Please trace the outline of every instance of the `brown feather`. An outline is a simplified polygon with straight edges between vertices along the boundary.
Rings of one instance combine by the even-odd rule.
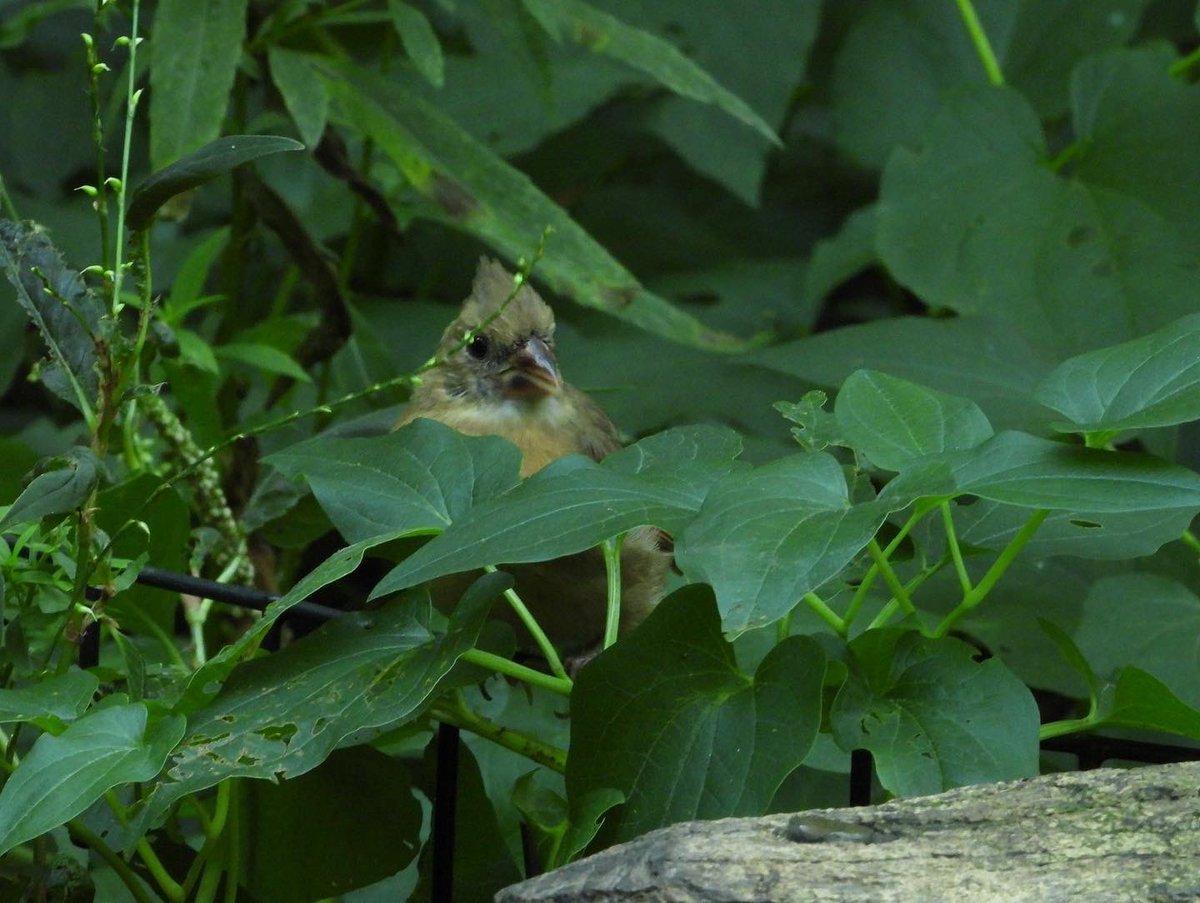
[[[467,435],[495,435],[509,440],[522,451],[521,477],[527,477],[564,455],[581,454],[599,460],[621,447],[618,432],[602,409],[583,392],[564,382],[531,395],[526,381],[520,395],[512,390],[521,350],[535,338],[553,353],[554,314],[533,288],[525,283],[513,297],[513,277],[496,261],[481,259],[470,296],[440,340],[436,354],[445,361],[433,369],[414,392],[410,404],[397,423],[398,428],[420,417],[437,420]],[[602,555],[595,549],[558,560],[506,567],[517,579],[517,590],[555,645],[572,652],[595,646],[603,633],[606,606],[606,581]],[[657,529],[642,527],[628,533],[622,551],[622,632],[634,628],[659,601],[671,558],[660,546]],[[440,605],[454,605],[468,581],[465,576],[438,581],[433,594]],[[481,358],[462,344],[465,336],[484,335],[488,352]],[[506,606],[496,612],[515,627],[523,647],[531,641]]]

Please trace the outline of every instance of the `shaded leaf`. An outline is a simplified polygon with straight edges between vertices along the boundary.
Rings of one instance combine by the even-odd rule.
[[[1065,432],[1116,432],[1174,425],[1200,418],[1200,315],[1190,315],[1145,336],[1117,345],[1076,356],[1065,361],[1043,380],[1035,396],[1040,403],[1065,415],[1071,422],[1054,424],[1055,428]]]
[[[449,223],[485,241],[514,261],[536,249],[544,227],[553,228],[550,251],[537,267],[537,275],[554,291],[676,341],[722,350],[742,349],[745,342],[707,327],[643,287],[605,249],[526,177],[462,130],[435,107],[397,84],[352,66],[324,61],[319,63],[334,100],[335,116],[375,142],[425,200],[423,214]]]
[[[1200,712],[1180,701],[1166,685],[1150,674],[1136,667],[1126,667],[1120,672],[1111,694],[1102,704],[1103,724],[1107,725],[1161,731],[1200,740]]]
[[[608,54],[651,76],[674,92],[701,102],[713,104],[757,131],[777,146],[781,143],[769,124],[743,101],[717,83],[711,76],[681,53],[675,46],[646,31],[628,25],[580,0],[524,0],[525,7],[556,41],[567,38],[596,52]]]
[[[309,64],[307,55],[273,45],[267,50],[272,79],[280,93],[304,144],[312,149],[316,147],[326,126],[330,101],[329,94],[324,83]]]
[[[267,461],[288,477],[303,476],[337,529],[350,543],[401,530],[413,533],[442,531],[476,504],[512,488],[519,480],[520,452],[510,443],[496,437],[468,437],[436,421],[419,419],[401,429],[383,436],[364,438],[317,437],[268,456]]]
[[[612,836],[621,841],[678,821],[762,814],[785,776],[804,759],[820,727],[820,689],[825,671],[825,655],[811,637],[793,636],[773,648],[752,676],[741,673],[723,636],[711,591],[697,585],[680,590],[662,602],[633,634],[597,657],[581,671],[572,694],[572,742],[566,777],[573,812],[582,812],[585,794],[615,788],[625,794],[626,805],[613,816]]]
[[[0,689],[0,723],[36,721],[43,719],[52,719],[58,722],[69,722],[80,716],[88,706],[99,685],[99,679],[89,672],[72,669],[61,675],[55,675],[28,687]]]
[[[899,796],[926,795],[969,784],[1031,777],[1038,773],[1038,709],[1030,692],[996,657],[980,663],[973,660],[977,650],[955,639],[927,640],[912,632],[896,630],[872,630],[851,642],[850,675],[835,699],[830,715],[835,739],[844,750],[864,748],[872,752],[877,775],[885,789]]]
[[[0,521],[0,527],[18,523],[34,521],[46,516],[64,514],[73,511],[85,502],[100,480],[99,462],[88,448],[76,447],[69,455],[52,462],[61,466],[43,473],[33,479],[17,498]]]
[[[979,407],[967,399],[941,393],[877,371],[859,370],[850,376],[839,391],[835,407],[835,416],[844,435],[852,447],[865,454],[872,463],[885,470],[899,471],[907,464],[926,455],[975,447],[993,436],[991,425]]]
[[[998,434],[975,449],[924,458],[887,485],[879,498],[894,506],[907,499],[969,494],[1022,507],[1074,512],[1120,513],[1135,512],[1200,511],[1200,473],[1144,454],[1116,452],[1072,446],[1013,431]]]
[[[71,724],[61,735],[42,734],[0,791],[0,853],[62,824],[81,813],[108,790],[118,785],[149,780],[156,774],[183,733],[185,724],[183,717],[166,716],[147,729],[148,710],[144,704],[136,703],[103,708]]]
[[[214,353],[218,357],[242,362],[266,372],[287,376],[305,383],[311,383],[312,379],[296,360],[284,352],[270,345],[256,342],[231,342],[213,348]]]
[[[599,463],[577,456],[560,459],[503,494],[474,507],[385,576],[372,592],[373,598],[449,574],[465,572],[490,564],[510,564],[550,560],[594,548],[605,540],[641,525],[654,525],[675,532],[699,509],[711,484],[736,468],[732,458],[740,449],[740,440],[731,431],[706,426],[673,429],[644,439]]]
[[[217,137],[224,119],[245,34],[247,0],[211,0],[205,3],[195,3],[190,0],[162,0],[156,7],[152,37],[154,52],[150,78],[150,154],[152,167],[158,170]],[[134,229],[144,228],[130,223]]]
[[[187,733],[167,764],[164,781],[153,788],[139,824],[152,827],[178,798],[236,776],[273,780],[301,775],[323,762],[335,748],[366,740],[417,715],[436,693],[440,681],[475,641],[492,601],[512,584],[507,574],[487,574],[477,580],[458,605],[446,636],[434,636],[427,628],[429,597],[419,594],[403,598],[377,611],[348,613],[273,655],[247,662],[234,671],[218,697],[189,718]]]
[[[890,157],[884,173],[878,209],[877,248],[889,271],[930,305],[946,307],[962,314],[1000,316],[1015,324],[1031,343],[1049,353],[1064,356],[1119,342],[1164,325],[1200,307],[1200,264],[1195,250],[1172,225],[1135,196],[1057,175],[1049,165],[1040,122],[1025,100],[1011,89],[988,88],[955,94],[932,120],[920,151],[899,150]]]
[[[77,272],[67,267],[47,235],[35,224],[0,219],[0,266],[15,289],[18,301],[38,330],[49,351],[50,363],[41,368],[40,376],[47,388],[82,412],[87,412],[96,402],[99,386],[96,370],[96,340],[107,333],[104,306],[88,290]]]
[[[127,222],[130,229],[138,231],[148,228],[160,207],[174,196],[203,184],[243,164],[267,155],[281,152],[303,150],[305,146],[290,138],[268,135],[240,135],[220,138],[211,142],[152,174],[133,191],[127,215]]]
[[[434,30],[426,17],[420,10],[400,0],[389,0],[389,12],[393,25],[400,37],[406,53],[418,71],[433,85],[440,88],[444,82],[444,62],[440,43]]]
[[[825,452],[790,455],[746,473],[736,473],[715,484],[697,515],[676,542],[676,562],[690,580],[712,584],[720,607],[723,630],[736,633],[773,622],[791,610],[807,592],[813,591],[838,575],[868,543],[888,512],[878,504],[852,505],[840,464]]]

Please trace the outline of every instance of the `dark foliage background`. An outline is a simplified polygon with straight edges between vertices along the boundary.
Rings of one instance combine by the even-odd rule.
[[[520,879],[531,857],[544,867],[673,821],[845,803],[851,749],[873,752],[877,794],[910,794],[1076,766],[1071,756],[1039,752],[1039,740],[1098,731],[1187,747],[1200,737],[1200,604],[1193,518],[1200,509],[1200,317],[1200,11],[1191,0],[774,0],[744,5],[705,0],[419,0],[0,1],[0,412],[0,604],[0,722],[7,779],[0,797],[0,883],[55,899],[379,900],[429,896],[436,722],[463,727],[455,875],[464,900]],[[524,270],[555,307],[564,375],[599,400],[635,448],[598,465],[571,464],[518,486],[512,447],[423,425],[383,436],[468,288],[481,253]],[[507,662],[513,639],[484,622],[508,582],[484,577],[448,619],[430,610],[421,582],[453,571],[579,552],[647,522],[675,533],[680,587],[648,622],[569,681]],[[145,564],[286,594],[262,617],[134,583]],[[400,600],[322,627],[283,615],[302,599],[355,611],[385,590]],[[439,535],[410,557],[412,536]]]

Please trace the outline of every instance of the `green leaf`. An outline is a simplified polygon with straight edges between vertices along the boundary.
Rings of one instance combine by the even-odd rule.
[[[492,602],[512,583],[506,574],[486,574],[474,583],[456,609],[447,635],[438,637],[428,631],[428,595],[408,595],[377,611],[348,613],[275,654],[245,663],[233,672],[219,696],[189,718],[187,733],[167,764],[165,780],[151,791],[139,825],[149,828],[183,795],[201,790],[236,776],[271,780],[299,776],[320,764],[339,746],[365,741],[418,715],[438,690],[439,682],[474,644]]]
[[[577,456],[560,459],[499,496],[474,507],[385,576],[372,592],[373,598],[449,574],[465,572],[487,565],[545,561],[588,550],[637,526],[654,525],[675,532],[699,510],[710,485],[735,468],[734,457],[740,450],[740,439],[729,430],[710,427],[690,427],[671,430],[646,438],[599,463]]]
[[[1200,706],[1200,651],[1195,640],[1200,633],[1200,600],[1192,588],[1165,576],[1147,573],[1129,573],[1105,577],[1095,581],[1088,590],[1072,636],[1097,673],[1108,676],[1127,666],[1134,666],[1153,675],[1189,706]]]
[[[906,499],[970,494],[1020,507],[1075,512],[1119,513],[1130,512],[1200,511],[1200,473],[1144,454],[1097,450],[1068,445],[1017,432],[1002,432],[976,448],[923,459],[883,488],[880,499],[895,507]]]
[[[1121,670],[1112,693],[1103,703],[1103,725],[1161,731],[1200,740],[1200,712],[1180,701],[1166,685],[1150,674],[1136,667],[1128,667]]]
[[[86,415],[96,403],[99,387],[96,369],[96,341],[107,333],[104,306],[89,291],[77,271],[68,268],[57,250],[38,225],[0,219],[0,266],[15,289],[18,301],[38,330],[49,351],[50,363],[40,369],[40,378],[50,390]]]
[[[1094,702],[1098,701],[1101,688],[1100,680],[1070,635],[1055,623],[1043,618],[1038,618],[1038,623],[1044,633],[1058,649],[1067,662],[1084,680],[1087,685],[1090,699]]]
[[[162,318],[171,326],[179,326],[190,311],[218,300],[220,296],[205,296],[202,289],[217,258],[228,243],[231,229],[227,226],[216,229],[193,248],[180,267],[172,284],[170,294],[161,307]]]
[[[816,242],[805,277],[804,296],[808,304],[818,305],[838,286],[876,262],[878,258],[875,248],[876,218],[876,205],[872,204],[850,213],[836,234]]]
[[[844,750],[864,748],[872,751],[877,775],[884,788],[897,796],[926,795],[969,784],[1031,777],[1038,773],[1038,710],[1030,691],[997,659],[975,662],[976,649],[954,639],[930,640],[908,631],[874,629],[851,642],[850,675],[836,697],[830,715],[835,739]]]
[[[793,437],[807,451],[820,452],[831,445],[847,445],[849,441],[844,438],[834,415],[824,410],[828,397],[824,391],[813,390],[805,393],[800,403],[777,402],[773,405],[786,419],[796,424],[791,430]]]
[[[383,436],[364,438],[317,437],[268,456],[266,461],[288,477],[304,476],[320,504],[344,538],[352,543],[382,534],[404,531],[410,533],[441,532],[475,505],[512,487],[519,481],[520,453],[511,443],[496,437],[468,437],[436,421],[420,419],[401,429]]]
[[[326,126],[330,102],[329,93],[323,81],[310,64],[308,55],[276,46],[268,48],[268,58],[272,79],[279,91],[304,144],[314,149],[319,142]]]
[[[490,244],[512,261],[530,255],[547,225],[553,232],[547,255],[538,263],[537,274],[555,292],[679,342],[726,351],[743,349],[746,342],[709,328],[655,294],[649,292],[591,236],[526,177],[473,138],[432,105],[397,84],[353,66],[323,60],[319,64],[333,96],[335,117],[375,141],[380,151],[394,163],[415,190],[426,199],[418,210],[422,215],[446,222]]]
[[[890,157],[884,173],[878,209],[877,247],[891,274],[930,304],[966,314],[1007,318],[1044,352],[1064,356],[1123,341],[1164,325],[1200,307],[1197,251],[1175,227],[1136,196],[1057,175],[1049,164],[1040,122],[1024,99],[1009,89],[988,88],[956,93],[932,121],[920,151],[899,150]]]
[[[90,7],[89,0],[32,0],[34,1],[9,8],[0,22],[0,50],[7,50],[21,45],[28,37],[30,33],[40,22],[62,11],[76,8],[83,9]]]
[[[595,837],[602,827],[609,812],[625,802],[624,794],[613,788],[598,788],[583,793],[574,803],[569,823],[558,850],[557,864],[563,864],[572,861],[582,853]]]
[[[859,370],[849,377],[839,392],[835,407],[835,415],[844,436],[855,449],[864,453],[871,462],[884,470],[899,471],[907,464],[926,455],[975,447],[994,435],[991,426],[979,407],[967,399],[941,393],[877,371]]]
[[[984,82],[985,73],[956,6],[936,0],[881,0],[866,7],[842,42],[833,75],[834,120],[840,144],[861,161],[878,168],[897,144],[913,144],[943,101],[965,86]],[[1067,79],[1076,63],[1093,51],[1121,45],[1134,33],[1147,0],[1037,0],[1033,2],[976,2],[975,7],[1007,81],[1027,97],[1044,119],[1060,117],[1068,109]]]
[[[0,689],[0,723],[36,721],[43,719],[52,719],[58,722],[69,722],[77,718],[86,710],[99,686],[99,679],[89,672],[72,669],[64,674],[53,676],[27,687]]]
[[[1171,76],[1169,70],[1177,55],[1163,43],[1099,54],[1084,60],[1071,75],[1071,104],[1076,137],[1081,152],[1074,164],[1076,177],[1088,183],[1136,199],[1181,230],[1192,246],[1200,241],[1200,227],[1188,198],[1200,191],[1200,94],[1195,85]]]
[[[302,382],[311,383],[312,379],[304,369],[288,354],[270,345],[256,342],[232,342],[212,348],[217,357],[241,362],[266,372],[287,376]]]
[[[203,184],[243,164],[267,155],[281,152],[303,150],[305,146],[290,138],[268,135],[238,135],[216,139],[152,174],[133,192],[127,214],[127,224],[132,231],[140,231],[149,227],[158,211],[170,198]]]
[[[1074,357],[1065,361],[1043,380],[1036,393],[1039,402],[1065,415],[1071,422],[1053,424],[1059,431],[1083,433],[1117,432],[1173,425],[1200,419],[1200,315],[1191,315],[1141,338]]]
[[[899,317],[836,329],[754,352],[752,359],[765,367],[830,387],[840,386],[854,371],[865,367],[975,401],[996,427],[1034,429],[1047,419],[1048,414],[1031,398],[1040,378],[1051,370],[1052,361],[1035,350],[1012,325],[1002,320],[978,317],[939,318]]]
[[[429,21],[423,13],[411,5],[400,0],[389,0],[388,8],[394,28],[400,37],[406,53],[419,73],[436,87],[440,88],[444,83],[444,62],[440,42]]]
[[[673,45],[645,31],[628,25],[580,0],[524,0],[525,7],[556,41],[562,42],[565,37],[595,52],[607,54],[651,76],[676,93],[704,103],[713,104],[757,131],[777,146],[782,145],[770,125],[743,101],[717,83],[711,76],[685,56]]]
[[[725,641],[710,591],[694,585],[680,590],[662,602],[634,633],[600,655],[579,673],[572,696],[572,736],[566,776],[568,797],[577,811],[587,793],[614,788],[625,794],[626,804],[612,819],[614,839],[624,840],[677,821],[761,814],[786,776],[807,754],[820,727],[821,689],[826,657],[810,637],[792,636],[773,648],[751,677],[738,670],[730,645]]]
[[[147,729],[148,709],[141,703],[108,706],[74,722],[60,735],[42,734],[0,791],[0,854],[77,816],[109,790],[118,785],[150,780],[159,770],[184,731],[184,718],[167,715]]]
[[[100,480],[99,464],[95,456],[88,448],[77,447],[68,455],[53,462],[62,465],[35,477],[13,503],[0,522],[0,528],[14,524],[35,521],[43,517],[71,512],[84,503]]]
[[[157,170],[218,137],[232,89],[246,27],[247,0],[214,0],[200,4],[187,0],[161,0],[155,11],[152,45],[154,51],[150,79],[150,154],[152,167]]]
[[[1190,524],[1194,513],[1185,508],[1130,512],[1058,511],[1047,517],[1033,538],[1022,550],[1022,556],[1032,559],[1061,555],[1070,555],[1093,559],[1123,560],[1133,557],[1153,555],[1164,544],[1178,539]],[[1029,520],[1028,509],[981,499],[968,506],[956,508],[954,516],[960,541],[971,547],[1001,550]]]
[[[405,868],[419,852],[422,809],[414,795],[406,763],[365,746],[335,751],[319,768],[282,782],[254,781],[244,784],[245,797],[239,801],[242,816],[255,829],[241,833],[245,888],[257,898],[282,903],[303,903],[365,887]],[[311,814],[319,811],[323,831],[311,831]]]
[[[840,464],[825,452],[790,455],[746,473],[731,474],[711,489],[698,515],[676,541],[676,561],[688,579],[712,584],[722,615],[723,629],[734,634],[770,623],[788,613],[805,595],[837,576],[869,542],[887,514],[887,508],[874,504],[852,505]]]
[[[608,1],[603,8],[630,24],[668,38],[719,83],[743,100],[778,132],[798,91],[804,91],[803,79],[820,21],[821,3],[815,0],[758,5],[749,16],[722,0],[657,0],[653,3]],[[759,207],[761,187],[774,144],[716,107],[676,95],[660,98],[649,111],[645,126],[674,149],[693,170],[720,183],[746,204]]]

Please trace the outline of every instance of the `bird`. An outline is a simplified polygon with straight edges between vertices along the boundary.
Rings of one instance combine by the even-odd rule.
[[[583,455],[597,461],[622,447],[619,432],[602,408],[585,393],[563,379],[555,352],[555,319],[552,309],[526,281],[517,288],[513,276],[496,260],[481,257],[470,292],[457,318],[445,329],[434,354],[438,364],[423,376],[396,425],[397,429],[419,418],[429,418],[471,436],[499,436],[513,443],[522,453],[520,476],[525,479],[565,455]],[[516,580],[516,590],[557,650],[585,662],[599,650],[606,620],[607,578],[601,551],[593,549],[552,561],[503,566]],[[659,602],[673,557],[662,533],[653,526],[637,527],[626,535],[621,551],[622,601],[620,634],[633,630]],[[439,608],[453,604],[470,581],[461,577],[436,581],[431,591]],[[532,638],[507,606],[496,606],[497,616],[513,625],[521,650],[532,649]]]

